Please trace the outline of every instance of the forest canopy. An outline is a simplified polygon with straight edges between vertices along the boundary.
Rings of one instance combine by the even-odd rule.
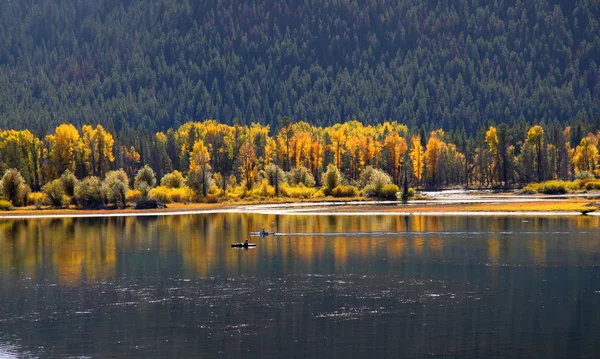
[[[0,2],[0,129],[29,129],[42,139],[61,123],[70,123],[79,128],[88,123],[98,124],[123,139],[137,132],[149,135],[195,121],[214,119],[223,124],[262,124],[274,131],[283,116],[319,127],[356,120],[366,125],[395,121],[429,132],[441,128],[448,132],[463,131],[470,137],[491,124],[544,123],[593,123],[600,115],[600,2],[589,0],[487,0],[430,1],[392,0],[233,1],[149,0],[22,0]],[[95,163],[97,173],[105,163]]]

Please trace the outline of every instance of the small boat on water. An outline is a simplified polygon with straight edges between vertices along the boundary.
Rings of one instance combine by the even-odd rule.
[[[231,247],[237,248],[241,248],[256,247],[256,244],[246,243],[235,243],[231,244]]]
[[[259,231],[261,232],[250,232],[250,235],[253,236],[273,236],[277,233],[273,232]]]

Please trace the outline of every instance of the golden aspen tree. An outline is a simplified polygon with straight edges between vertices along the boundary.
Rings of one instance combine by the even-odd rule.
[[[425,163],[427,167],[427,176],[430,184],[437,187],[438,181],[438,170],[439,162],[444,144],[440,137],[444,134],[443,130],[432,131],[426,146],[425,154],[424,152]]]
[[[85,164],[92,176],[98,176],[103,177],[105,173],[110,170],[110,164],[115,160],[113,152],[114,140],[111,134],[104,129],[101,125],[97,125],[95,129],[90,125],[84,125],[82,128],[82,134],[83,152]]]
[[[491,172],[493,173],[492,178],[492,182],[499,181],[500,177],[500,173],[501,161],[499,149],[499,142],[496,129],[492,125],[486,133],[485,142],[488,144],[490,153],[491,153],[493,159]]]
[[[253,146],[249,143],[244,143],[241,147],[239,157],[242,164],[241,169],[242,177],[246,184],[246,188],[249,190],[251,189],[255,181],[257,175],[256,158],[255,152]]]
[[[592,142],[589,137],[584,137],[576,148],[572,161],[575,166],[576,174],[584,171],[592,173],[596,170],[598,161],[598,149]]]
[[[56,178],[67,169],[75,173],[76,165],[76,155],[81,149],[81,138],[79,133],[73,125],[64,123],[60,125],[55,129],[55,133],[47,136],[47,140],[50,148],[49,154],[52,167],[53,176]]]
[[[401,168],[403,164],[404,155],[407,149],[407,145],[405,140],[396,132],[392,132],[384,139],[384,148],[386,148],[388,153],[387,160],[387,167],[393,179],[395,184],[400,185],[400,180]]]
[[[323,165],[324,154],[325,152],[325,147],[321,140],[319,135],[316,133],[312,135],[311,154],[311,165],[310,169],[315,177]]]
[[[342,125],[337,125],[330,129],[331,140],[332,140],[331,148],[334,154],[334,163],[337,168],[341,168],[342,155],[345,153],[345,145],[347,138],[346,130]]]
[[[359,154],[360,156],[359,161],[360,161],[359,165],[361,170],[366,166],[372,163],[376,151],[374,138],[369,134],[360,137],[358,145],[359,147]]]
[[[409,156],[411,160],[413,173],[418,187],[423,177],[424,161],[424,152],[423,147],[421,143],[421,139],[420,135],[411,137],[411,150]]]
[[[194,145],[190,155],[191,160],[190,163],[189,171],[195,178],[196,185],[201,188],[202,195],[206,197],[208,190],[207,182],[208,172],[211,168],[210,163],[210,155],[206,146],[203,141],[199,140]]]
[[[275,159],[276,153],[276,142],[271,137],[267,137],[267,142],[265,146],[265,160],[264,162],[265,168],[269,166],[273,161]]]
[[[348,138],[345,145],[349,160],[350,160],[349,165],[349,174],[351,179],[356,180],[358,177],[359,172],[358,170],[360,158],[359,147],[359,136],[358,138],[356,133],[355,135]]]

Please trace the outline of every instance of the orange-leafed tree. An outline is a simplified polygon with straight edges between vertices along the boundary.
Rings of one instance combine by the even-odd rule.
[[[430,185],[434,186],[438,186],[439,176],[439,161],[441,157],[445,145],[443,141],[442,142],[442,137],[444,134],[443,130],[432,131],[427,143],[426,148],[424,155],[427,171],[427,178]]]
[[[141,166],[141,155],[136,150],[134,146],[130,146],[129,150],[126,146],[121,146],[120,151],[121,161],[123,168],[127,175],[130,179],[134,178],[137,172]]]
[[[337,168],[341,168],[342,162],[342,156],[346,150],[345,146],[347,138],[346,128],[341,125],[337,125],[330,129],[331,141],[332,141],[331,146],[332,151],[334,155],[334,163]]]
[[[384,148],[387,149],[386,167],[391,175],[395,184],[400,185],[400,179],[401,171],[403,164],[404,156],[407,150],[407,144],[405,140],[396,132],[392,132],[384,139]]]
[[[256,164],[256,158],[255,151],[251,143],[245,143],[240,147],[239,159],[242,164],[240,170],[243,180],[245,181],[246,187],[249,191],[251,189],[255,181],[257,174],[258,170]]]
[[[423,147],[421,143],[421,139],[420,135],[411,137],[411,150],[409,156],[412,162],[412,166],[413,174],[416,180],[417,188],[421,182],[423,177],[424,163],[424,152]]]

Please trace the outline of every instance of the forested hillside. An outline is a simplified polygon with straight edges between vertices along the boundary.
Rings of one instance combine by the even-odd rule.
[[[355,119],[367,124],[398,121],[412,128],[462,130],[473,136],[483,123],[552,123],[594,122],[600,115],[600,2],[592,0],[473,0],[439,1],[389,0],[234,1],[150,0],[24,0],[0,2],[0,128],[31,129],[41,137],[65,121],[80,127],[86,123],[101,124],[114,133],[132,134],[134,130],[151,134],[189,122],[214,119],[222,123],[270,124],[273,131],[283,116],[322,127]]]

